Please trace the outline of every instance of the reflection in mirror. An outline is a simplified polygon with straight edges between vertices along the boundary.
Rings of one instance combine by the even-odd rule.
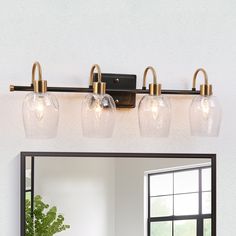
[[[25,192],[25,196],[27,200],[31,201],[32,193],[32,170],[33,160],[32,162],[33,158],[31,157],[26,157],[25,166],[26,164],[25,177],[25,186],[26,190]]]
[[[175,235],[187,236],[208,235],[211,231],[211,186],[211,163],[201,163],[189,166],[187,165],[181,167],[173,168],[166,171],[165,170],[157,171],[149,175],[150,201],[150,205],[151,217],[149,220],[156,223],[151,224],[151,235],[154,236],[165,235],[169,231]],[[172,224],[170,225],[170,219],[172,220]],[[165,228],[169,227],[169,229]]]
[[[212,209],[213,202],[212,193],[216,194],[212,185],[212,159],[200,155],[196,158],[176,157],[163,158],[157,155],[151,158],[147,156],[137,157],[122,156],[114,157],[108,155],[103,157],[94,155],[83,157],[80,153],[78,157],[54,156],[42,156],[26,159],[25,172],[26,183],[25,188],[26,211],[31,211],[30,222],[25,219],[23,235],[43,235],[43,232],[35,232],[41,227],[35,227],[40,223],[49,233],[50,226],[45,223],[47,219],[42,219],[31,210],[46,204],[41,213],[48,215],[52,211],[51,225],[61,219],[61,223],[50,236],[56,235],[67,236],[77,235],[94,236],[128,236],[132,235],[139,236],[214,236],[212,232],[214,220]],[[29,214],[25,212],[25,217],[29,218]],[[35,201],[29,205],[30,199]]]

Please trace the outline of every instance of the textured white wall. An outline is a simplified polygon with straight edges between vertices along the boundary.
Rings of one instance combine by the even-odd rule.
[[[126,152],[168,152],[217,153],[218,166],[218,178],[217,182],[218,192],[217,212],[218,218],[218,236],[236,236],[235,213],[236,186],[234,182],[236,175],[236,161],[235,128],[236,112],[234,111],[236,82],[236,42],[236,2],[232,0],[181,0],[177,1],[165,0],[152,0],[148,1],[134,0],[101,1],[91,0],[84,1],[78,0],[23,0],[2,0],[0,10],[0,152],[0,221],[1,235],[8,236],[19,235],[19,152],[23,150],[28,151],[101,151]],[[143,70],[146,65],[150,64],[158,68],[159,76],[164,88],[191,88],[191,81],[194,70],[199,66],[203,66],[208,70],[210,80],[214,85],[214,90],[221,102],[224,113],[220,138],[196,138],[189,136],[188,109],[192,97],[172,96],[172,109],[173,113],[171,133],[168,139],[143,139],[139,137],[137,119],[137,110],[123,111],[118,111],[118,121],[113,138],[109,140],[100,140],[86,139],[81,136],[80,119],[80,103],[82,97],[76,94],[59,94],[61,113],[59,132],[57,139],[37,141],[25,139],[23,129],[21,115],[21,105],[24,93],[8,93],[8,87],[9,83],[23,84],[30,84],[31,66],[34,60],[38,60],[42,63],[44,78],[49,80],[49,85],[87,85],[90,66],[94,63],[99,63],[104,72],[137,73],[140,86]]]

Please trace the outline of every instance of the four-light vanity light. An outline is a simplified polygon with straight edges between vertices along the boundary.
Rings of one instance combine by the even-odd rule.
[[[81,113],[82,117],[82,127],[83,135],[87,137],[102,138],[106,138],[111,137],[114,129],[116,116],[116,107],[135,107],[135,94],[147,94],[141,100],[138,107],[138,113],[140,134],[145,137],[163,137],[168,136],[170,128],[171,118],[171,111],[169,99],[164,94],[196,95],[191,104],[189,112],[191,134],[197,136],[217,136],[219,132],[221,117],[221,110],[218,101],[212,94],[212,85],[209,84],[207,74],[204,69],[199,69],[194,73],[192,90],[161,90],[161,84],[157,83],[157,75],[155,69],[150,66],[145,69],[143,77],[143,89],[136,89],[136,75],[134,79],[132,75],[102,74],[100,67],[96,64],[92,66],[90,73],[90,84],[89,88],[73,88],[47,87],[47,81],[42,79],[42,71],[39,62],[34,62],[32,70],[32,82],[31,86],[10,86],[10,91],[34,91],[26,95],[23,104],[23,118],[26,137],[31,138],[51,138],[56,136],[59,118],[59,106],[56,97],[46,91],[55,92],[84,92],[88,93],[83,100]],[[201,85],[199,91],[196,90],[196,80],[199,72],[203,72],[205,83]],[[149,84],[149,89],[146,89],[147,74],[151,70],[153,78],[153,83]],[[38,71],[38,80],[35,79],[36,68]],[[106,94],[106,86],[107,82],[109,86]],[[106,82],[102,81],[106,78]]]

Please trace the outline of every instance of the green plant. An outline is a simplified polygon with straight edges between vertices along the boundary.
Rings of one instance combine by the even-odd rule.
[[[32,213],[31,208],[31,204],[30,200],[26,199],[26,235],[24,236],[52,236],[62,231],[66,230],[71,227],[70,226],[64,224],[64,217],[60,214],[57,213],[57,209],[55,206],[51,207],[49,207],[49,205],[44,203],[41,196],[37,195],[34,199],[34,209]]]

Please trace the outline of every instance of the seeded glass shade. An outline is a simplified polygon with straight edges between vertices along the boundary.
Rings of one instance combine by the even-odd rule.
[[[115,103],[113,99],[110,95],[106,94],[96,94],[92,93],[94,94],[88,94],[84,99],[82,103],[82,125],[83,135],[87,137],[98,138],[108,138],[112,136],[115,124],[116,112],[116,108]]]
[[[211,95],[212,96],[197,96],[194,98],[190,107],[190,118],[191,134],[194,136],[218,136],[220,128],[221,118],[221,110],[220,105],[216,97]]]
[[[24,100],[22,109],[23,115],[23,119],[26,137],[29,138],[52,138],[56,136],[57,132],[59,116],[59,105],[56,97],[48,93],[31,93],[26,96]]]
[[[164,137],[168,136],[169,132],[170,124],[171,117],[170,106],[168,99],[162,95],[158,96],[146,95],[141,100],[139,104],[138,110],[139,124],[140,132],[141,136],[148,137]]]

